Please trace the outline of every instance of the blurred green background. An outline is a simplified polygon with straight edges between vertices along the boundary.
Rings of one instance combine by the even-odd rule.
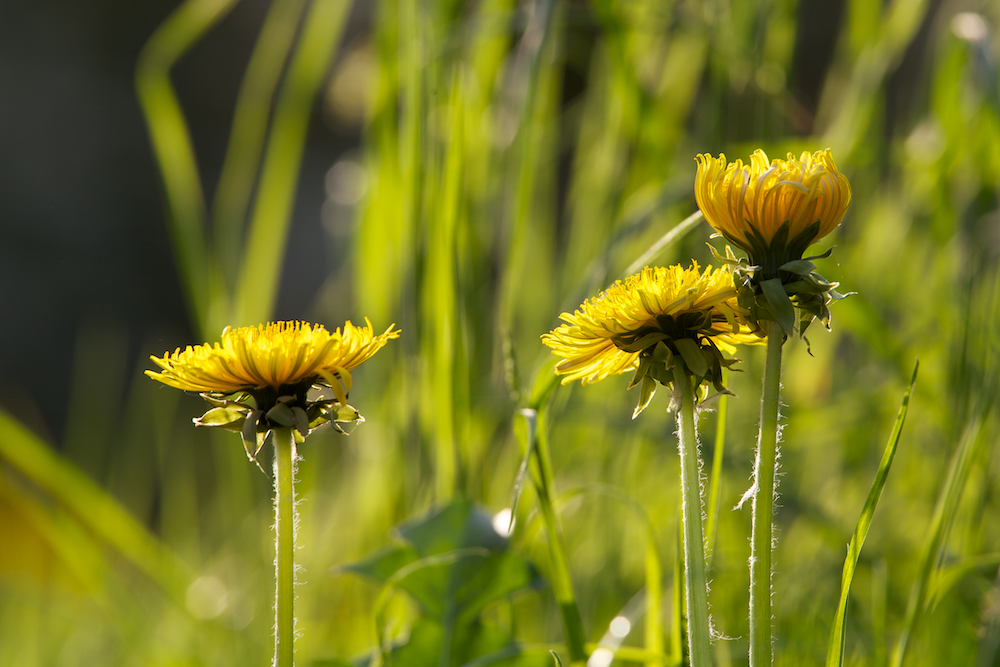
[[[265,665],[271,651],[271,481],[247,460],[237,438],[193,429],[204,403],[144,378],[149,355],[215,338],[224,326],[296,318],[335,326],[369,317],[380,332],[394,321],[405,334],[357,371],[351,401],[368,419],[349,437],[318,431],[301,448],[297,660],[317,667],[367,655],[381,630],[403,642],[423,612],[402,592],[375,618],[380,585],[339,568],[393,542],[392,527],[463,497],[494,513],[510,506],[521,458],[519,409],[532,405],[533,386],[551,374],[551,356],[538,337],[558,324],[557,316],[609,284],[694,210],[693,185],[697,152],[745,158],[759,146],[773,157],[830,147],[855,196],[842,227],[816,247],[838,246],[819,271],[856,295],[834,306],[833,330],[786,345],[774,608],[776,665],[818,664],[824,659],[846,550],[916,358],[921,369],[902,440],[855,577],[847,625],[847,665],[887,665],[904,630],[912,630],[904,665],[1000,665],[1000,520],[996,413],[1000,335],[1000,144],[999,3],[842,0],[827,2],[418,0],[338,2],[194,0],[185,4],[11,0],[0,7],[0,304],[0,665]],[[620,613],[634,622],[624,645],[641,646],[647,545],[663,560],[667,647],[677,642],[672,609],[679,509],[673,422],[660,395],[637,422],[623,376],[588,387],[556,387],[539,425],[548,439],[563,535],[588,642],[599,641]],[[717,665],[745,664],[749,509],[730,511],[749,485],[763,351],[749,348],[732,379],[711,570]],[[543,584],[487,608],[483,619],[540,656],[564,640],[551,588]],[[510,548],[549,575],[547,544],[529,484],[518,502]],[[649,263],[711,262],[704,222],[651,256]],[[718,412],[700,419],[706,468],[717,459]]]

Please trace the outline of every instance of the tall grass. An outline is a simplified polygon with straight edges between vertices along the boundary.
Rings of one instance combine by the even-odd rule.
[[[620,614],[632,623],[618,654],[641,664],[682,664],[676,566],[678,506],[678,457],[661,443],[673,420],[657,400],[636,423],[622,377],[580,391],[559,386],[539,405],[532,382],[552,373],[539,334],[635,263],[711,262],[708,225],[695,225],[643,256],[692,212],[696,152],[746,156],[759,145],[774,155],[829,147],[855,188],[852,209],[830,241],[838,246],[826,276],[858,294],[834,306],[833,332],[810,331],[811,346],[787,344],[776,546],[773,557],[775,665],[821,664],[837,614],[843,560],[916,358],[922,367],[903,434],[856,567],[843,628],[844,665],[994,665],[1000,638],[995,604],[1000,547],[996,410],[1000,311],[997,189],[1000,182],[1000,98],[996,92],[997,8],[983,8],[984,37],[953,22],[950,9],[924,2],[845,2],[828,68],[814,64],[807,4],[572,1],[375,2],[370,23],[346,39],[347,3],[275,1],[236,103],[230,151],[214,201],[209,202],[170,69],[235,3],[188,0],[151,40],[138,64],[138,87],[161,171],[180,274],[194,329],[211,341],[224,326],[272,318],[283,263],[300,261],[285,241],[313,105],[343,98],[344,90],[320,91],[353,80],[366,112],[360,153],[353,157],[367,189],[328,231],[332,258],[346,258],[302,319],[331,323],[368,316],[378,329],[396,321],[405,337],[361,368],[351,400],[368,419],[349,437],[316,433],[301,450],[298,613],[298,664],[329,665],[370,653],[380,637],[403,643],[427,612],[404,594],[379,603],[381,587],[341,568],[392,542],[390,529],[454,498],[468,498],[495,512],[509,506],[522,457],[513,423],[520,408],[544,411],[552,496],[568,571],[553,571],[539,498],[527,483],[517,504],[510,549],[532,560],[546,581],[571,585],[589,652]],[[240,442],[190,428],[200,401],[155,389],[121,352],[81,339],[78,368],[100,370],[74,382],[79,406],[68,432],[82,435],[60,455],[8,417],[0,419],[0,665],[264,665],[270,653],[270,480],[246,463]],[[712,513],[711,607],[716,665],[746,664],[749,513],[732,510],[750,482],[763,350],[747,350],[724,413],[725,441],[704,449],[719,495]],[[481,622],[517,639],[526,665],[569,655],[556,586],[540,586],[488,606]],[[122,390],[96,405],[91,389],[100,376]],[[809,76],[822,83],[815,107],[801,93]],[[703,444],[715,443],[715,415],[700,420]]]

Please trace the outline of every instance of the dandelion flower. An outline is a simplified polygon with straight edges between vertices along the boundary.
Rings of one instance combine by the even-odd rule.
[[[391,326],[383,334],[375,335],[368,319],[365,327],[356,327],[349,320],[343,328],[330,332],[322,326],[301,322],[280,322],[225,330],[217,343],[192,346],[151,358],[162,370],[145,372],[149,377],[175,388],[200,393],[215,407],[194,422],[201,426],[219,426],[241,432],[250,454],[249,440],[256,439],[258,451],[267,432],[274,426],[294,426],[304,438],[312,428],[326,421],[358,421],[361,417],[345,402],[352,385],[350,371],[371,357],[390,340],[401,334]],[[331,388],[337,400],[309,400],[308,391],[313,387]],[[237,395],[232,401],[226,397]]]
[[[356,327],[348,320],[342,333],[339,328],[331,333],[321,325],[313,326],[304,322],[280,322],[234,329],[226,328],[219,343],[193,346],[151,359],[162,368],[162,372],[146,371],[147,375],[165,384],[187,391],[227,394],[271,388],[275,390],[316,380],[325,374],[333,375],[343,370],[350,371],[372,356],[389,341],[400,334],[390,326],[382,335],[373,335],[371,323],[366,320],[367,327]]]
[[[584,304],[572,314],[564,312],[560,317],[565,323],[541,338],[561,360],[556,367],[556,374],[563,375],[562,384],[577,380],[586,384],[629,371],[637,371],[629,387],[644,382],[643,396],[636,414],[644,408],[657,381],[665,385],[672,384],[674,369],[682,367],[694,378],[696,387],[702,380],[710,382],[723,392],[721,368],[730,366],[735,360],[724,358],[720,352],[734,353],[736,344],[757,344],[760,340],[743,321],[744,310],[737,305],[737,293],[731,274],[726,270],[709,267],[702,272],[695,261],[691,267],[647,267],[641,272],[618,282]]]
[[[829,150],[802,153],[797,160],[790,152],[786,160],[776,159],[770,162],[763,150],[758,149],[751,157],[749,166],[738,160],[728,164],[724,153],[715,158],[708,154],[699,154],[695,188],[696,202],[710,225],[728,240],[746,251],[754,264],[773,265],[774,270],[787,262],[799,259],[810,244],[827,235],[841,222],[851,200],[851,189],[847,178],[839,173]]]

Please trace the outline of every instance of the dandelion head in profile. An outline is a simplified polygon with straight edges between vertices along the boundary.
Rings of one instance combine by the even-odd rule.
[[[757,344],[761,340],[744,321],[745,311],[737,305],[737,292],[730,271],[708,267],[703,272],[694,261],[691,266],[650,267],[615,284],[583,304],[573,313],[563,313],[560,317],[565,323],[541,338],[561,360],[554,371],[563,376],[563,385],[577,379],[586,384],[629,371],[636,371],[628,388],[641,384],[642,392],[633,419],[647,406],[657,384],[673,385],[675,373],[684,371],[696,389],[711,384],[720,392],[726,392],[721,371],[737,361],[721,353],[734,353],[736,344]]]
[[[783,263],[799,259],[810,244],[824,237],[840,224],[851,200],[851,189],[847,178],[838,171],[830,151],[803,152],[797,160],[790,152],[785,160],[777,159],[769,161],[764,151],[759,149],[751,156],[748,166],[738,159],[728,164],[724,153],[715,158],[708,154],[699,154],[695,188],[696,202],[710,225],[728,240],[746,251],[752,263],[776,271]]]
[[[851,201],[851,188],[847,178],[838,171],[829,150],[802,153],[797,160],[790,152],[786,159],[769,161],[764,151],[757,149],[746,166],[740,159],[728,164],[724,153],[715,158],[708,154],[697,155],[696,200],[707,221],[718,233],[747,253],[746,261],[731,256],[722,260],[734,265],[734,274],[740,293],[739,304],[749,311],[749,321],[759,329],[763,320],[779,322],[785,335],[802,334],[813,320],[819,319],[830,328],[829,305],[844,296],[834,291],[838,284],[828,281],[819,274],[811,260],[827,257],[832,249],[820,255],[802,258],[809,245],[827,235],[840,224]]]
[[[365,327],[357,327],[348,321],[343,328],[330,332],[322,326],[301,322],[281,322],[224,330],[220,342],[186,347],[151,359],[163,370],[145,372],[149,377],[178,389],[200,393],[213,407],[194,422],[199,426],[221,427],[241,433],[249,456],[254,459],[270,430],[281,426],[294,428],[297,438],[303,438],[314,428],[330,421],[340,430],[342,424],[364,421],[355,409],[347,404],[347,395],[352,386],[351,370],[370,358],[390,340],[398,337],[400,332],[391,326],[383,334],[375,335],[369,320]],[[309,392],[314,389],[328,390],[334,395],[329,398],[311,398]]]

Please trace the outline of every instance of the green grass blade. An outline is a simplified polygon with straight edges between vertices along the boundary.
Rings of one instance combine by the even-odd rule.
[[[235,282],[240,254],[244,226],[258,172],[274,95],[286,63],[307,3],[303,0],[276,0],[271,6],[252,54],[238,94],[225,158],[212,208],[216,253],[226,280]]]
[[[583,626],[555,508],[551,464],[549,459],[545,421],[547,409],[543,404],[537,411],[524,410],[519,413],[525,420],[527,428],[523,430],[516,429],[523,452],[527,454],[534,450],[534,465],[528,464],[549,546],[551,584],[562,618],[566,644],[570,655],[571,664],[582,664],[588,659],[584,643],[585,636]]]
[[[139,55],[136,71],[136,88],[163,181],[169,214],[168,221],[183,286],[197,326],[205,334],[209,327],[209,314],[219,286],[213,275],[206,244],[207,211],[192,141],[184,115],[170,79],[170,69],[207,31],[227,14],[238,0],[190,0],[183,4],[156,30]]]
[[[277,103],[272,127],[263,161],[258,197],[255,203],[238,288],[234,324],[249,324],[263,322],[271,316],[278,289],[305,141],[313,102],[326,73],[331,56],[340,36],[350,3],[325,1],[313,4],[306,18],[301,38],[291,63]]]
[[[436,448],[436,499],[443,502],[450,499],[463,475],[463,458],[456,432],[456,407],[455,371],[458,356],[461,352],[460,314],[458,307],[456,236],[461,207],[464,163],[464,136],[462,95],[464,88],[461,73],[453,76],[449,108],[449,141],[440,179],[441,187],[437,197],[436,214],[429,216],[426,225],[428,234],[426,277],[423,284],[424,298],[420,311],[424,331],[428,332],[424,342],[424,357],[429,365],[429,389],[425,398],[432,403],[427,412],[431,422],[428,426]]]
[[[836,616],[832,628],[827,654],[826,667],[842,667],[844,659],[847,609],[853,579],[864,543],[888,476],[899,441],[902,429],[908,409],[910,399],[916,380],[919,362],[914,367],[909,386],[905,393],[876,474],[850,543],[842,574],[842,588]]]
[[[969,472],[976,447],[979,442],[985,415],[977,415],[970,420],[952,457],[934,512],[928,537],[920,556],[919,574],[912,587],[905,614],[903,627],[889,663],[893,667],[901,667],[905,658],[910,639],[926,607],[927,597],[931,588],[932,580],[938,568],[940,553],[949,533]]]
[[[721,478],[726,432],[727,396],[723,394],[718,397],[716,411],[716,431],[713,452],[712,468],[710,472],[707,499],[705,534],[706,541],[707,561],[710,567],[716,538],[718,520],[719,498],[721,491]],[[723,370],[723,382],[729,374]]]
[[[165,546],[112,497],[99,487],[77,468],[61,457],[5,412],[0,411],[0,459],[52,497],[82,525],[119,553],[153,581],[183,607],[185,603],[185,594],[192,577],[186,566]]]
[[[639,272],[666,249],[678,241],[701,222],[703,218],[703,213],[699,210],[689,216],[668,231],[645,252],[626,268],[621,277],[625,277]]]

